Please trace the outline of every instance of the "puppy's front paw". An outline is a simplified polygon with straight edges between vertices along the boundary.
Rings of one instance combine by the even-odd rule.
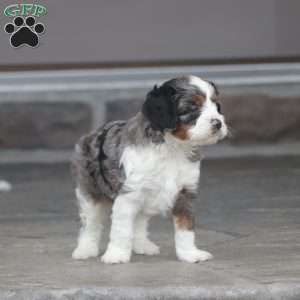
[[[99,254],[99,248],[96,244],[88,243],[90,244],[82,245],[78,245],[76,249],[74,250],[72,254],[72,258],[78,260],[83,259],[81,260],[86,259],[94,257],[97,257]]]
[[[200,261],[205,261],[213,258],[213,255],[206,251],[200,250],[196,248],[193,249],[189,251],[181,251],[183,250],[177,251],[177,256],[179,260],[191,263],[196,263]]]
[[[147,240],[138,240],[134,241],[134,244],[133,249],[136,254],[145,255],[156,255],[160,253],[160,248],[150,240],[146,239]]]
[[[108,247],[108,248],[105,253],[101,258],[101,261],[107,264],[128,263],[130,260],[131,255],[130,251],[125,250],[117,248],[112,247]]]

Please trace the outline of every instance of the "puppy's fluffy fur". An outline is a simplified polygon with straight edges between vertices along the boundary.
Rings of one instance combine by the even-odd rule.
[[[197,248],[195,244],[194,221],[192,206],[196,193],[200,174],[201,146],[215,143],[227,135],[227,128],[218,101],[219,96],[215,85],[194,76],[171,79],[159,87],[155,86],[148,94],[140,112],[128,121],[109,122],[99,129],[81,138],[76,148],[72,164],[76,185],[76,194],[79,204],[80,216],[82,223],[77,246],[72,255],[74,259],[84,259],[98,256],[102,230],[110,213],[112,221],[109,244],[102,258],[104,263],[124,263],[130,261],[132,251],[138,254],[153,255],[159,253],[159,247],[149,240],[147,228],[149,219],[154,215],[172,212],[174,222],[176,254],[179,260],[194,263],[212,258],[211,254]]]

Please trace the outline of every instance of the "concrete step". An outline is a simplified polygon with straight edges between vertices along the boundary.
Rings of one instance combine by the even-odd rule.
[[[14,149],[56,149],[60,150],[72,148],[75,142],[82,133],[99,126],[108,120],[129,118],[139,110],[147,92],[152,86],[169,78],[186,74],[194,74],[214,81],[219,85],[222,96],[223,109],[233,134],[232,138],[227,140],[228,145],[252,144],[267,144],[276,145],[280,143],[300,143],[300,133],[298,129],[300,125],[300,63],[286,64],[263,64],[245,65],[145,68],[102,70],[86,70],[4,73],[0,73],[0,147],[7,150]]]
[[[102,264],[99,258],[85,261],[75,261],[71,259],[71,253],[75,245],[79,226],[72,183],[70,179],[68,164],[9,164],[0,168],[0,179],[6,179],[13,184],[10,193],[0,193],[0,299],[8,300],[73,299],[137,299],[194,299],[201,300],[224,299],[252,300],[281,299],[290,300],[300,299],[299,229],[300,209],[299,199],[300,157],[286,157],[224,159],[204,161],[199,196],[196,206],[197,218],[197,243],[199,247],[212,252],[215,258],[208,262],[190,265],[176,261],[174,249],[172,223],[170,219],[155,217],[150,225],[150,236],[161,248],[161,254],[154,257],[134,255],[131,264],[110,266]],[[106,228],[104,241],[101,248],[101,254],[105,249],[108,233]]]
[[[224,142],[219,143],[219,144],[203,147],[203,155],[206,160],[211,160],[229,158],[245,158],[245,159],[253,157],[261,158],[280,157],[290,156],[291,157],[298,156],[300,152],[300,143],[284,143],[273,145],[275,144],[255,144],[250,145],[246,144],[240,145],[231,145]],[[1,167],[8,164],[32,164],[36,163],[43,164],[69,163],[74,149],[24,149],[8,149],[0,151],[0,165]]]

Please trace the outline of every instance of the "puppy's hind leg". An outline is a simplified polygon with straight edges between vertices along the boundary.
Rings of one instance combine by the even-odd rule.
[[[112,206],[105,201],[97,203],[88,195],[84,193],[78,188],[76,188],[76,195],[78,200],[79,206],[79,213],[81,221],[81,228],[79,234],[77,245],[76,249],[73,251],[72,256],[73,259],[86,259],[91,257],[95,257],[99,255],[99,249],[101,237],[102,232],[104,224],[107,220]]]
[[[135,226],[133,244],[133,250],[136,254],[149,255],[154,255],[159,254],[160,250],[158,246],[151,241],[148,237],[148,223],[150,219],[150,216],[147,216],[142,213],[141,213],[137,215],[135,222]]]

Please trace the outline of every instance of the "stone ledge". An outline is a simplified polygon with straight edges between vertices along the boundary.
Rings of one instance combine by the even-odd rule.
[[[227,140],[228,144],[236,145],[292,143],[300,142],[300,86],[300,64],[259,64],[258,65],[202,66],[104,70],[85,70],[41,72],[0,73],[0,147],[5,150],[14,149],[71,149],[80,135],[102,124],[107,120],[126,119],[139,110],[146,93],[155,83],[159,83],[168,78],[185,74],[194,74],[215,81],[219,86],[223,101],[223,110],[232,129],[233,137]]]
[[[13,102],[9,103],[0,103],[0,147],[3,149],[17,148],[24,149],[34,149],[38,148],[55,149],[63,149],[73,147],[76,141],[79,137],[90,129],[92,119],[90,107],[83,103],[74,102],[72,103],[55,102],[49,103],[36,102],[26,103],[18,103]]]
[[[224,113],[231,128],[233,136],[229,141],[234,144],[251,143],[276,143],[296,141],[300,141],[300,96],[296,97],[278,97],[259,94],[249,94],[247,95],[237,95],[233,96],[225,95],[222,100]]]
[[[212,145],[203,148],[204,158],[206,160],[213,159],[236,158],[263,157],[267,157],[298,156],[300,152],[300,143],[284,143],[273,145],[274,144],[238,145],[233,145],[222,143],[223,144]],[[57,149],[50,150],[44,149],[27,150],[13,149],[8,150],[0,151],[0,165],[13,164],[34,164],[38,163],[42,164],[65,163],[69,163],[74,149],[57,150]]]
[[[59,150],[72,149],[75,143],[80,136],[89,131],[94,127],[108,121],[129,118],[139,111],[142,103],[141,98],[117,98],[106,102],[105,99],[98,105],[95,101],[87,102],[72,101],[66,102],[45,102],[19,103],[15,102],[7,103],[0,103],[0,147],[7,150],[12,149],[55,149]],[[222,99],[222,108],[233,135],[224,142],[233,145],[261,145],[265,144],[276,145],[282,143],[292,144],[300,142],[300,97],[278,97],[258,94],[238,95],[231,95],[225,94]],[[102,115],[99,120],[95,113],[97,106]],[[99,106],[104,103],[104,107]]]

